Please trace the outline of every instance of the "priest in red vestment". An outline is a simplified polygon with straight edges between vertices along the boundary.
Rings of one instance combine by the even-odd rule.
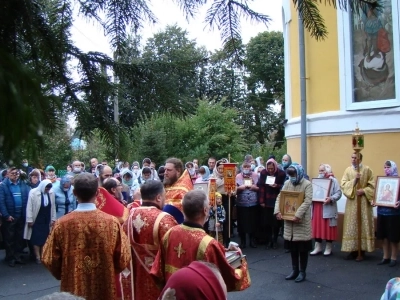
[[[197,260],[210,262],[216,265],[220,271],[227,287],[227,291],[243,290],[250,286],[251,283],[246,261],[244,258],[239,269],[235,269],[230,266],[225,257],[225,249],[219,242],[205,233],[203,226],[208,216],[209,210],[209,202],[206,194],[200,190],[194,190],[187,193],[184,198],[182,203],[185,220],[182,225],[175,226],[168,231],[164,236],[150,273],[162,289],[170,277],[178,270],[189,265],[192,262]]]
[[[166,205],[172,205],[178,208],[182,213],[182,200],[185,194],[189,191],[193,189],[193,185],[189,173],[184,168],[182,161],[176,158],[170,158],[166,160],[164,178],[163,182],[166,190]]]
[[[166,232],[171,228],[177,224],[174,218],[170,215],[161,211],[165,201],[165,192],[163,184],[158,181],[148,181],[141,186],[142,206],[132,209],[129,218],[123,225],[123,229],[128,236],[131,245],[132,253],[132,261],[130,267],[120,274],[122,286],[122,299],[156,300],[161,291],[149,274],[152,265],[162,239]]]
[[[97,209],[94,203],[98,192],[98,184],[96,178],[91,174],[85,173],[76,176],[74,180],[74,194],[78,200],[78,205],[77,209],[57,220],[44,246],[42,259],[43,263],[50,271],[56,279],[61,280],[61,291],[69,292],[75,295],[80,296],[88,300],[107,299],[117,299],[115,276],[127,267],[131,259],[129,248],[129,242],[117,219]]]

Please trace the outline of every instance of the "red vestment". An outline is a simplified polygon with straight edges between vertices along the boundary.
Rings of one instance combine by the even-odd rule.
[[[97,210],[90,211],[73,211],[57,220],[43,248],[43,263],[57,280],[61,280],[60,290],[81,296],[88,300],[109,299],[116,299],[115,274],[119,273],[127,267],[131,258],[128,240],[116,218]]]
[[[163,237],[168,230],[177,224],[174,218],[170,215],[160,210],[154,206],[142,206],[132,210],[128,219],[123,225],[123,229],[128,236],[131,245],[132,253],[132,263],[129,268],[130,274],[122,273],[120,275],[124,300],[128,299],[155,300],[157,299],[161,291],[154,282],[149,273],[160,244]]]
[[[162,243],[156,257],[151,270],[151,274],[163,289],[170,276],[178,270],[189,265],[192,261],[206,261],[215,264],[220,271],[227,287],[227,291],[235,291],[243,290],[250,286],[251,282],[247,266],[246,260],[243,258],[241,267],[237,269],[232,268],[226,260],[224,247],[217,241],[205,233],[203,229],[195,227],[191,227],[182,224],[174,227],[167,232],[163,238]]]
[[[121,225],[122,224],[127,220],[127,219],[129,215],[129,210],[115,198],[105,189],[101,186],[98,191],[99,191],[98,195],[97,195],[95,203],[97,208],[102,211],[117,218]]]
[[[193,189],[193,184],[189,174],[187,170],[185,170],[178,180],[172,185],[171,186],[167,186],[165,187],[166,193],[166,198],[165,205],[170,204],[176,207],[182,212],[183,212],[182,205],[182,201],[185,194],[189,191]]]

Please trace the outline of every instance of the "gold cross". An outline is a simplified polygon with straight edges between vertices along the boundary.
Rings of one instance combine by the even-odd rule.
[[[177,247],[174,247],[174,249],[177,253],[178,254],[178,258],[180,258],[181,254],[183,254],[187,252],[182,248],[182,244],[181,241]]]

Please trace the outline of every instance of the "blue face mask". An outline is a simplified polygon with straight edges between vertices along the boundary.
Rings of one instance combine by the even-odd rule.
[[[251,169],[253,172],[255,168],[255,164],[251,164]]]
[[[296,177],[289,177],[290,182],[293,184],[295,184],[297,179]]]
[[[250,170],[243,170],[243,174],[249,174],[250,172]]]
[[[133,179],[132,178],[128,180],[123,179],[123,184],[130,186],[134,185],[133,184]]]
[[[286,161],[282,161],[282,165],[283,167],[287,167],[288,166],[288,162]]]

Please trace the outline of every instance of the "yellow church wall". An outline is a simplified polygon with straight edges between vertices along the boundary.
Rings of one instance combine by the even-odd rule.
[[[340,180],[344,171],[351,163],[352,146],[351,143],[351,135],[336,135],[334,136],[314,136],[308,137],[307,142],[308,151],[307,160],[308,161],[307,172],[310,178],[318,176],[318,168],[320,163],[325,163],[330,164],[336,177]],[[383,165],[386,160],[393,160],[396,164],[400,165],[400,153],[398,149],[400,149],[400,132],[392,132],[388,133],[377,133],[365,134],[365,147],[362,151],[363,157],[363,164],[368,165],[373,171],[375,176],[384,176]],[[287,139],[287,153],[291,156],[293,161],[300,163],[301,159],[300,138]]]
[[[325,40],[318,41],[314,38],[305,30],[306,71],[307,109],[307,114],[311,114],[323,112],[340,110],[339,69],[338,43],[337,30],[337,11],[331,6],[320,5],[320,9],[325,21],[329,33]],[[290,25],[290,48],[292,113],[292,117],[296,117],[300,116],[300,80],[299,69],[298,24],[297,13],[293,5],[292,8],[292,19]]]

